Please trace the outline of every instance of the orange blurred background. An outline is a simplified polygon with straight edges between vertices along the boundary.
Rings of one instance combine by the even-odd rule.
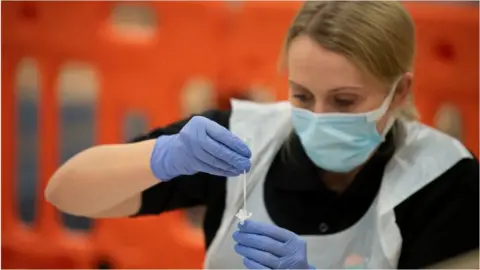
[[[276,66],[284,34],[301,2],[38,2],[2,1],[2,67],[2,268],[201,268],[204,254],[203,235],[201,231],[202,209],[172,212],[159,217],[134,219],[90,220],[59,213],[43,199],[43,190],[49,178],[59,165],[80,151],[95,144],[124,142],[149,129],[207,109],[228,107],[229,97],[240,97],[266,102],[288,98],[285,74],[278,74]],[[407,2],[407,6],[415,21],[417,29],[417,53],[415,69],[415,100],[424,121],[460,139],[478,156],[479,45],[479,26],[478,3],[424,3]]]

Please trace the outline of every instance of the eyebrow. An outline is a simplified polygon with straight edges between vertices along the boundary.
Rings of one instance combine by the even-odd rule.
[[[293,81],[289,79],[288,81],[291,86],[295,86],[294,87],[305,91],[312,92],[311,90],[304,86]],[[335,91],[347,89],[358,89],[362,87],[360,86],[355,86],[351,85],[353,86],[347,86],[334,88],[329,90],[330,91]]]

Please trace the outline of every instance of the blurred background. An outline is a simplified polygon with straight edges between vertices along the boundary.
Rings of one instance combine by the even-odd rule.
[[[169,213],[156,217],[134,219],[90,220],[59,213],[44,201],[43,190],[49,178],[58,166],[80,151],[96,144],[124,142],[152,128],[213,108],[228,109],[231,97],[267,102],[287,99],[286,75],[278,72],[276,67],[284,34],[301,2],[113,2],[43,2],[1,1],[2,37],[1,42],[2,94],[2,268],[201,268],[204,254],[202,227],[203,211],[202,207]],[[433,2],[405,2],[415,21],[417,29],[417,54],[415,68],[415,100],[424,123],[434,126],[460,139],[478,156],[479,46],[479,17],[478,2]]]

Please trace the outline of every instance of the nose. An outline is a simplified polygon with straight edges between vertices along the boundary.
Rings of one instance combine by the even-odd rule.
[[[321,101],[316,100],[314,104],[312,105],[311,110],[312,112],[317,113],[324,113],[326,112],[324,103]]]

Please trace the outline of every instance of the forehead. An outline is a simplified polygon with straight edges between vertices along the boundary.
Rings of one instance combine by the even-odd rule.
[[[359,68],[342,55],[328,50],[322,47],[309,37],[305,36],[300,36],[293,40],[287,53],[289,77],[290,80],[308,87],[312,85],[322,85],[326,87],[342,87],[351,84],[362,84],[366,83],[366,76]]]

